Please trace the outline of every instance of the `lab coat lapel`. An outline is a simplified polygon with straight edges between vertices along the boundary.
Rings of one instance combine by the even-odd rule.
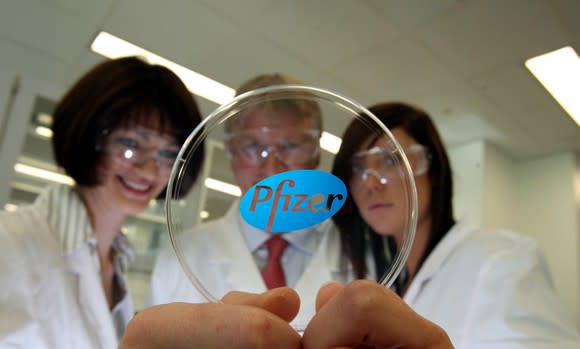
[[[439,243],[428,257],[413,280],[409,288],[404,297],[404,300],[409,304],[414,304],[424,287],[435,274],[439,271],[441,267],[450,255],[456,248],[459,244],[475,231],[472,227],[465,223],[461,222],[452,227],[452,228]]]
[[[335,231],[327,229],[333,225],[328,225],[327,228],[315,233],[324,234],[311,261],[301,277],[298,281],[295,289],[301,297],[301,303],[299,313],[293,323],[295,325],[299,327],[304,327],[309,321],[315,313],[315,302],[319,287],[324,284],[333,280],[341,281],[335,276],[339,275],[340,270],[338,260],[338,245],[335,240],[336,236]]]
[[[85,321],[88,325],[87,327],[93,329],[97,337],[96,340],[100,345],[101,348],[113,348],[117,346],[117,337],[111,321],[111,314],[106,301],[98,271],[95,267],[91,256],[89,244],[83,244],[82,246],[72,251],[69,255],[65,256],[66,262],[77,281],[77,291],[76,295],[80,310]]]
[[[237,225],[235,219],[227,219],[224,225],[223,229],[219,229],[219,233],[224,235],[220,237],[220,241],[223,245],[217,249],[210,264],[212,264],[212,269],[223,272],[224,288],[223,293],[233,290],[239,290],[249,292],[259,293],[264,292],[266,288],[259,270],[250,251],[247,246],[239,227]]]
[[[315,233],[324,234],[311,261],[301,277],[297,282],[296,289],[301,295],[303,291],[306,294],[318,291],[317,286],[330,281],[333,279],[333,273],[338,271],[338,266],[332,261],[336,250],[336,245],[331,242],[334,237],[327,231],[319,231]]]

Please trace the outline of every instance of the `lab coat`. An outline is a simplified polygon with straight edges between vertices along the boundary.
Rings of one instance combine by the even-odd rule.
[[[63,246],[57,237],[52,218],[62,221],[70,220],[68,225],[72,229],[87,225],[75,218],[87,217],[79,198],[62,202],[60,198],[51,200],[55,196],[44,193],[30,206],[20,208],[15,212],[0,212],[0,348],[69,349],[116,348],[118,343],[118,328],[123,328],[132,316],[132,306],[127,293],[111,313],[103,291],[99,269],[95,262],[94,244],[82,243],[68,253],[63,253]],[[56,191],[70,194],[70,198],[75,198],[68,188],[59,187]],[[120,277],[121,287],[126,289],[124,279]]]
[[[427,259],[409,286],[404,299],[415,311],[444,328],[457,348],[469,349],[570,348],[580,349],[578,333],[570,316],[566,313],[553,289],[548,270],[541,253],[533,240],[513,233],[479,231],[464,223],[458,223],[447,234]],[[180,250],[186,264],[203,284],[210,295],[219,298],[232,289],[259,293],[266,290],[259,271],[243,238],[234,211],[230,210],[226,216],[195,229],[193,234],[181,237]],[[331,222],[327,220],[323,238],[314,257],[295,287],[303,304],[294,325],[304,327],[314,313],[315,297],[320,286],[329,280],[352,281],[352,269],[344,266],[340,257],[338,232]],[[159,304],[177,302],[207,302],[206,298],[197,290],[179,264],[174,251],[166,250],[159,256],[153,273],[149,304]]]
[[[410,285],[404,299],[415,311],[444,328],[457,349],[543,348],[547,349],[580,348],[580,337],[574,322],[554,291],[548,268],[541,252],[534,240],[514,233],[502,231],[484,231],[473,228],[462,221],[453,227],[429,256]]]
[[[267,290],[258,267],[240,229],[238,206],[235,202],[224,217],[201,225],[188,232],[181,234],[178,239],[182,257],[193,277],[197,278],[210,296],[217,300],[224,296],[227,292],[235,290],[257,293],[261,293]],[[315,297],[320,286],[332,280],[344,281],[344,276],[348,274],[339,262],[339,237],[331,221],[327,220],[317,227],[314,233],[323,235],[308,265],[294,286],[301,299],[301,307],[298,315],[292,324],[298,327],[304,327],[315,312]],[[151,280],[151,287],[147,303],[151,305],[179,302],[189,302],[198,303],[207,301],[203,294],[195,288],[179,263],[173,250],[167,248],[158,256]]]

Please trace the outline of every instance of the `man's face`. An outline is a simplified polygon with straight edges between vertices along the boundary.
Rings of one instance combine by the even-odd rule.
[[[257,109],[244,116],[243,121],[233,127],[228,144],[228,150],[231,156],[230,165],[237,183],[243,194],[255,184],[268,177],[288,170],[307,169],[313,169],[318,166],[320,154],[319,143],[320,132],[314,128],[311,120],[297,117],[289,112],[277,111],[270,109]]]

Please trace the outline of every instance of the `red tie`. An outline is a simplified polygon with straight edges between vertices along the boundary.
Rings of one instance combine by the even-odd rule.
[[[281,257],[288,244],[286,240],[279,236],[273,236],[266,241],[265,244],[268,250],[268,259],[266,264],[262,271],[263,278],[268,289],[270,289],[285,286],[286,284],[284,273],[281,262]]]

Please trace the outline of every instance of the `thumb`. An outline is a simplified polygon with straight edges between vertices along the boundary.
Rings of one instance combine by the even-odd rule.
[[[345,287],[337,282],[331,282],[323,286],[322,286],[317,295],[316,302],[316,312],[318,312],[324,305],[329,300],[337,293]]]
[[[222,303],[236,305],[246,305],[261,308],[279,317],[287,322],[289,322],[293,320],[297,314],[300,306],[300,300],[298,294],[293,289],[286,287],[282,287],[267,291],[261,294],[256,294],[236,291],[230,292],[221,299]]]

